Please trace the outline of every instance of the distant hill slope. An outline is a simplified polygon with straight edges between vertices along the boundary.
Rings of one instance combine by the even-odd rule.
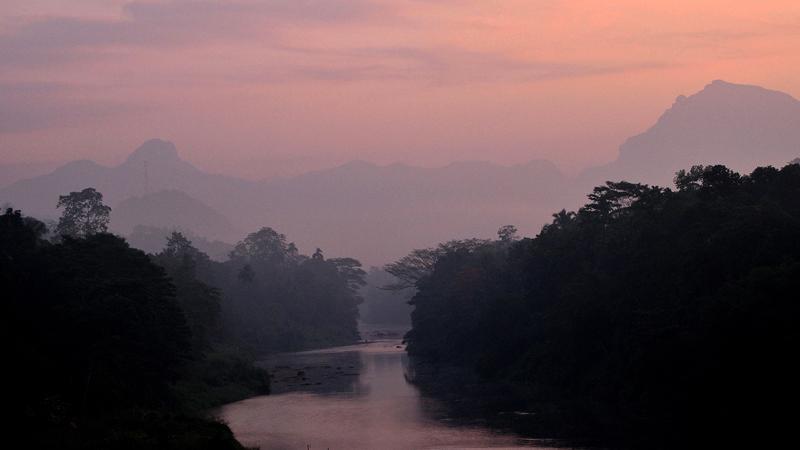
[[[59,165],[55,163],[10,163],[0,165],[0,188],[10,185],[18,181],[43,175],[49,173]]]
[[[226,215],[237,210],[235,196],[253,183],[231,177],[205,173],[180,158],[174,145],[166,141],[153,139],[146,142],[132,153],[124,163],[114,167],[103,166],[86,160],[67,163],[49,174],[17,182],[0,190],[0,202],[9,202],[18,207],[24,208],[28,214],[43,217],[54,217],[57,212],[55,207],[59,195],[89,187],[94,187],[103,193],[106,203],[114,207],[124,199],[162,190],[180,190],[212,206],[221,205],[228,206],[227,210],[218,209]]]
[[[192,230],[174,227],[158,227],[143,225],[136,225],[131,233],[125,235],[126,240],[133,247],[153,254],[161,252],[165,247],[168,239],[174,231],[178,231],[191,241],[196,248],[205,253],[212,259],[218,261],[224,261],[228,259],[230,253],[234,247],[232,244],[217,240],[210,240],[202,236],[195,234]]]
[[[510,167],[483,162],[461,162],[438,168],[424,168],[401,165],[379,166],[359,161],[285,180],[254,182],[203,172],[180,158],[173,144],[159,140],[150,140],[137,149],[122,165],[107,168],[90,161],[78,161],[67,164],[46,175],[18,182],[0,191],[0,203],[8,201],[32,215],[47,218],[56,217],[55,205],[59,195],[92,186],[103,193],[108,204],[112,206],[112,228],[126,235],[137,225],[186,228],[204,237],[234,242],[263,226],[270,226],[286,234],[304,250],[311,252],[317,247],[323,248],[328,256],[349,255],[379,265],[401,256],[416,247],[431,245],[453,237],[491,237],[500,225],[515,223],[526,233],[533,234],[566,199],[566,179],[552,163],[541,161]],[[146,189],[157,193],[140,198]]]
[[[620,148],[620,154],[617,160],[605,166],[588,170],[582,175],[583,187],[608,179],[617,180],[623,178],[670,186],[675,171],[696,164],[722,163],[738,171],[747,172],[758,166],[769,165],[782,166],[800,153],[800,102],[787,94],[755,86],[736,84],[718,80],[708,85],[701,91],[688,97],[680,96],[649,130],[627,140]]]
[[[143,196],[144,192],[179,191],[202,204],[188,201],[185,206],[194,211],[178,219],[178,211],[165,206],[149,205],[153,212],[146,220],[168,226],[193,222],[188,228],[203,236],[199,226],[231,243],[265,225],[283,232],[309,254],[318,246],[329,256],[354,256],[373,266],[392,261],[411,250],[454,238],[491,237],[500,225],[516,224],[523,235],[535,235],[556,210],[578,207],[591,188],[607,180],[623,179],[670,186],[675,171],[697,164],[722,163],[746,173],[758,165],[781,166],[800,155],[800,102],[786,94],[757,87],[715,81],[691,97],[680,97],[649,130],[624,142],[617,160],[605,166],[588,170],[575,179],[566,178],[554,165],[544,160],[510,167],[484,162],[460,162],[437,168],[422,168],[398,164],[381,166],[359,161],[283,180],[256,182],[203,172],[180,158],[173,143],[154,139],[143,144],[122,165],[107,168],[86,160],[69,163],[46,175],[16,183],[0,190],[0,203],[9,202],[34,216],[53,218],[58,195],[91,186],[103,192],[125,229],[141,224],[147,216],[143,211],[124,216],[136,203],[123,203],[126,199]],[[224,222],[222,215],[241,236],[231,238]]]
[[[403,255],[413,248],[432,245],[456,237],[493,237],[498,227],[510,223],[517,224],[524,233],[535,233],[555,209],[566,200],[564,189],[567,180],[552,163],[537,161],[526,165],[505,167],[483,162],[464,162],[438,168],[423,168],[400,165],[378,166],[362,162],[355,162],[339,167],[265,185],[265,207],[272,223],[294,236],[314,237],[321,247],[336,254],[352,254],[364,256],[369,264],[382,264]]]
[[[226,217],[202,202],[181,191],[175,190],[165,190],[139,197],[132,197],[122,201],[112,211],[110,227],[112,231],[125,235],[131,234],[137,225],[142,225],[160,228],[184,230],[190,230],[199,235],[210,239],[234,241],[242,238],[242,233],[235,228]]]

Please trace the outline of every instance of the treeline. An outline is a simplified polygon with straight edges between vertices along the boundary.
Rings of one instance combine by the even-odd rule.
[[[318,248],[312,256],[300,255],[294,243],[287,243],[285,236],[269,228],[262,228],[237,244],[225,263],[212,264],[210,276],[225,293],[224,307],[227,326],[235,340],[257,352],[296,350],[353,343],[359,339],[357,326],[358,306],[361,301],[358,291],[364,284],[364,273],[359,262],[351,258],[326,258]]]
[[[560,211],[535,239],[516,239],[512,226],[503,228],[499,241],[453,241],[432,249],[418,250],[386,268],[403,282],[396,287],[416,287],[411,332],[407,334],[408,351],[419,360],[462,366],[479,374],[485,379],[512,383],[536,414],[555,413],[573,434],[610,439],[617,443],[654,447],[741,444],[761,445],[789,436],[797,414],[790,412],[799,398],[796,358],[800,336],[800,165],[792,164],[780,169],[765,166],[744,177],[722,166],[697,166],[676,175],[676,190],[625,182],[611,183],[595,188],[586,205],[576,212]]]
[[[33,448],[241,448],[225,425],[204,418],[209,407],[270,391],[268,373],[253,365],[254,356],[266,352],[354,342],[358,337],[356,327],[358,294],[364,274],[358,262],[349,258],[325,259],[319,249],[312,257],[303,256],[280,234],[266,227],[241,241],[226,262],[214,262],[179,232],[171,235],[160,252],[148,255],[130,247],[124,239],[106,232],[111,209],[102,203],[102,195],[91,188],[60,197],[63,216],[52,230],[37,220],[9,208],[0,217],[0,270],[5,339],[10,343],[6,366],[8,399],[15,434]]]

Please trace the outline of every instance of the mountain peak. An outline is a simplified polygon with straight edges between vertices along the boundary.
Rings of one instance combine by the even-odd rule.
[[[673,172],[698,164],[724,164],[737,171],[748,172],[759,165],[778,165],[796,156],[800,143],[800,102],[787,93],[752,85],[732,83],[716,79],[698,92],[688,96],[679,96],[671,107],[665,111],[655,124],[643,133],[628,139],[620,148],[620,157],[605,170],[605,179],[617,178],[635,173],[638,179],[646,179],[652,183],[667,185]]]
[[[126,164],[146,162],[159,163],[172,163],[181,161],[176,148],[172,142],[159,139],[150,139],[137,148],[126,160]]]
[[[723,98],[731,102],[745,102],[750,103],[757,102],[791,102],[796,101],[793,97],[786,93],[754,85],[732,83],[722,80],[714,80],[700,91],[689,98],[692,99],[706,99],[709,101],[718,101]]]

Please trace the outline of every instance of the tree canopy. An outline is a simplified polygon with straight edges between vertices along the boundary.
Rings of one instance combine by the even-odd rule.
[[[57,208],[63,208],[64,210],[56,228],[56,233],[63,236],[84,237],[94,234],[106,232],[110,218],[111,208],[103,203],[103,195],[93,188],[87,188],[77,192],[72,192],[67,195],[60,196],[57,204]]]
[[[744,177],[723,166],[697,166],[676,175],[676,190],[625,182],[610,182],[593,190],[586,205],[576,212],[560,211],[534,239],[522,239],[509,247],[501,240],[418,250],[386,268],[416,290],[407,350],[420,359],[464,366],[488,379],[515,383],[537,411],[549,403],[576,414],[584,432],[622,437],[647,436],[646,446],[673,445],[695,435],[714,441],[735,428],[741,441],[789,432],[791,422],[775,405],[797,402],[796,378],[800,375],[791,356],[799,343],[797,294],[800,280],[800,164],[782,168],[760,167]]]

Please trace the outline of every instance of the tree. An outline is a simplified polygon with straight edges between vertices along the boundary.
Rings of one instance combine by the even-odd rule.
[[[358,340],[358,306],[362,301],[360,294],[365,275],[360,262],[352,258],[326,258],[321,248],[308,256],[300,254],[296,246],[288,241],[285,235],[271,228],[264,227],[248,236],[237,244],[228,261],[214,266],[214,278],[223,292],[222,315],[225,329],[232,337],[256,352],[286,351],[352,343]]]
[[[347,257],[349,258],[334,258],[327,261],[334,265],[340,275],[344,280],[348,288],[355,292],[357,291],[366,284],[365,280],[366,272],[362,269],[362,265],[357,259]]]
[[[518,230],[514,225],[504,225],[499,228],[497,232],[498,237],[500,241],[504,243],[509,244],[519,239],[517,234]]]
[[[35,219],[23,216],[20,211],[7,208],[5,212],[0,218],[0,268],[4,263],[9,263],[13,264],[15,258],[21,249],[32,249],[38,244],[40,239],[46,232],[46,226],[41,222]]]
[[[703,189],[722,188],[738,185],[741,181],[741,175],[722,165],[711,165],[709,166],[695,165],[689,171],[681,170],[677,172],[674,181],[677,188],[681,191],[690,191]]]
[[[294,260],[298,255],[297,249],[294,243],[287,243],[286,236],[277,232],[273,229],[269,227],[264,227],[258,231],[250,234],[243,240],[239,242],[231,253],[231,259],[258,262],[265,262],[273,264],[279,264]]]
[[[193,246],[191,241],[179,232],[173,232],[167,240],[167,244],[163,251],[153,256],[153,260],[166,270],[176,288],[176,297],[185,315],[192,334],[194,351],[200,351],[208,348],[213,338],[219,336],[219,332],[221,308],[220,291],[200,279],[198,272],[209,272],[210,259],[207,255]]]
[[[100,233],[106,233],[108,224],[111,208],[103,203],[103,195],[93,188],[87,188],[79,192],[72,192],[67,195],[60,196],[57,204],[57,208],[65,208],[56,228],[56,233],[61,236],[86,237]]]
[[[198,265],[209,263],[210,259],[205,253],[194,247],[193,243],[180,232],[174,231],[167,239],[167,244],[159,255],[163,259],[171,262],[173,266],[177,263],[181,265],[181,269],[190,272],[192,276],[195,276],[195,272]]]
[[[398,281],[384,288],[391,290],[399,290],[417,287],[419,282],[431,274],[436,264],[440,258],[450,253],[459,252],[472,252],[487,245],[489,241],[478,239],[467,239],[465,240],[452,240],[433,248],[415,249],[399,260],[385,266],[384,270],[394,276]]]
[[[437,248],[419,250],[386,268],[418,288],[413,300],[412,329],[406,336],[409,353],[419,359],[473,369],[477,375],[518,386],[523,405],[537,405],[539,410],[558,409],[557,420],[588,436],[609,433],[617,437],[644,439],[622,447],[674,447],[689,441],[713,448],[730,436],[737,448],[745,442],[764,447],[762,440],[791,434],[795,419],[782,412],[800,399],[797,364],[791,356],[800,341],[798,291],[800,283],[800,165],[788,165],[779,170],[767,166],[742,176],[723,166],[696,166],[675,176],[678,191],[627,182],[610,182],[594,189],[587,204],[576,214],[561,210],[536,238],[514,242],[507,251],[491,252],[499,243],[477,251]],[[742,430],[733,437],[726,434],[729,429]],[[536,425],[551,419],[541,415]]]

